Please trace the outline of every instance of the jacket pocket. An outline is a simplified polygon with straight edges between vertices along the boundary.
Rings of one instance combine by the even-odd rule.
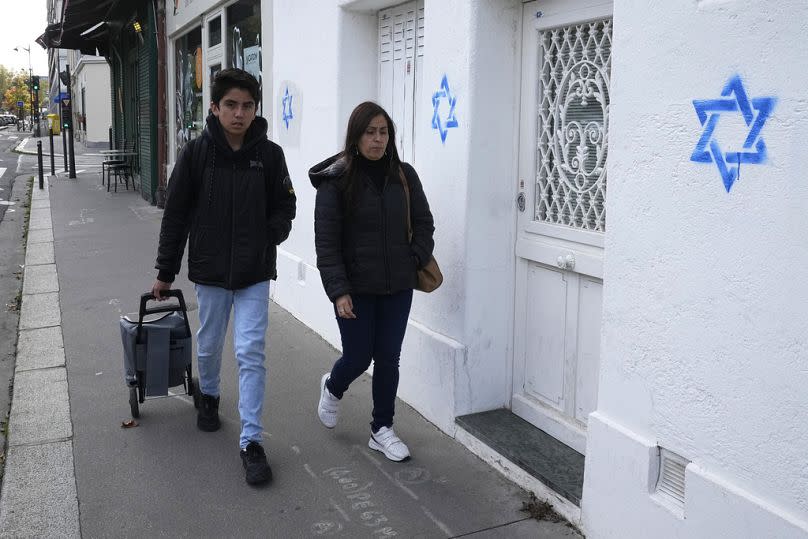
[[[198,227],[191,235],[191,241],[189,249],[189,257],[195,260],[208,256],[217,252],[216,237],[216,231],[215,227],[208,225],[203,225]]]

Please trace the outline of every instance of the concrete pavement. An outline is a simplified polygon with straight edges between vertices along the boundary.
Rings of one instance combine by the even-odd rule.
[[[268,380],[264,412],[265,444],[276,480],[269,487],[257,489],[246,486],[238,453],[237,373],[229,334],[223,360],[221,414],[224,426],[216,434],[197,431],[191,398],[183,396],[145,401],[137,428],[120,428],[129,415],[117,318],[137,309],[138,296],[152,284],[157,235],[162,214],[133,191],[105,192],[97,172],[81,172],[76,181],[54,176],[45,190],[33,192],[5,479],[0,497],[0,535],[10,537],[193,537],[577,537],[571,529],[559,523],[536,522],[520,509],[529,496],[401,402],[397,405],[396,430],[412,449],[412,460],[394,464],[367,447],[371,402],[369,376],[360,377],[343,400],[340,423],[334,431],[323,428],[316,417],[319,379],[340,353],[276,305],[272,303],[267,341]],[[195,296],[183,272],[175,285],[185,292],[194,329],[198,326]]]

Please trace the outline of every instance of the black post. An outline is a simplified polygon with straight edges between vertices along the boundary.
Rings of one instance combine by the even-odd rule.
[[[110,125],[108,135],[109,145],[109,149],[112,150],[114,149],[113,144],[113,131],[111,126]]]
[[[69,173],[68,177],[71,179],[76,179],[74,145],[73,136],[72,95],[70,81],[70,65],[65,65],[66,70],[67,88],[67,101],[68,105],[63,110],[67,117],[63,123],[67,126],[69,131],[68,138],[69,166]]]
[[[39,76],[33,77],[32,75],[32,80],[36,80],[36,84],[31,84],[35,87],[31,90],[34,92],[34,99],[33,104],[34,110],[34,114],[33,118],[36,123],[35,132],[37,138],[41,138],[41,125],[39,97]]]
[[[53,134],[53,130],[52,125],[49,130],[50,155],[51,175],[55,175],[55,166],[54,147]]]
[[[71,126],[68,139],[69,161],[69,173],[68,177],[71,179],[76,179],[75,159],[74,148],[73,134],[73,130]]]
[[[64,171],[68,173],[68,163],[67,140],[67,130],[63,128],[62,129],[63,152],[64,164]]]
[[[40,139],[37,143],[38,166],[39,182],[39,188],[40,190],[44,189],[44,177],[43,164],[42,147],[42,143]]]

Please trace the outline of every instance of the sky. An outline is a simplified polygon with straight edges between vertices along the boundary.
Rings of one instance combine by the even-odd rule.
[[[44,76],[48,75],[47,52],[34,40],[45,31],[47,24],[47,15],[46,0],[0,0],[0,59],[0,64],[15,71],[21,68],[27,72],[29,65],[28,53],[23,47],[30,48],[30,59],[34,74]],[[15,46],[19,48],[19,52],[14,51]]]

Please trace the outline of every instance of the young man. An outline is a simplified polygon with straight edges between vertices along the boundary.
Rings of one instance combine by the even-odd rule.
[[[253,76],[241,69],[228,69],[217,73],[211,88],[211,113],[201,136],[188,142],[178,158],[170,178],[160,234],[157,261],[158,276],[151,290],[158,301],[169,288],[180,268],[186,239],[188,243],[188,277],[195,285],[199,307],[200,327],[196,337],[201,397],[197,420],[198,429],[211,432],[220,428],[218,412],[221,357],[231,309],[234,314],[234,345],[239,374],[240,454],[245,469],[247,483],[255,485],[269,481],[272,475],[262,444],[262,413],[265,384],[265,336],[268,325],[269,280],[276,278],[276,246],[288,237],[295,214],[296,200],[281,147],[267,139],[267,121],[255,115],[259,97],[259,84]]]

